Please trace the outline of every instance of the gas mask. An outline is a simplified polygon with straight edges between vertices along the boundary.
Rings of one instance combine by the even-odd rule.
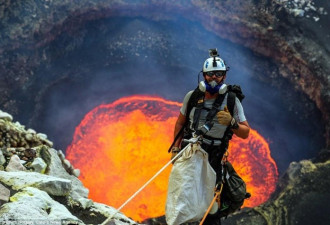
[[[225,93],[227,89],[227,85],[222,82],[220,84],[216,84],[218,83],[214,80],[209,83],[205,81],[201,81],[199,84],[199,89],[203,92],[207,91],[212,94],[212,95],[216,93],[223,94]]]

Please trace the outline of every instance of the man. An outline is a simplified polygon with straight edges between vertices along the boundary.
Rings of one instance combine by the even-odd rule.
[[[229,97],[230,89],[224,82],[229,68],[219,56],[216,49],[210,49],[210,56],[204,63],[202,72],[203,72],[204,81],[200,81],[198,89],[188,92],[185,97],[175,126],[174,137],[177,137],[171,150],[172,158],[187,144],[182,142],[182,138],[188,138],[192,137],[194,133],[203,136],[202,147],[209,155],[209,160],[210,164],[217,174],[217,182],[221,181],[221,162],[223,155],[226,151],[228,146],[228,141],[230,140],[233,133],[237,136],[244,139],[248,137],[250,128],[244,114],[243,108],[239,99],[234,94],[234,97]],[[228,107],[231,100],[232,106]],[[220,221],[212,224],[220,224]],[[234,109],[229,109],[231,107]]]

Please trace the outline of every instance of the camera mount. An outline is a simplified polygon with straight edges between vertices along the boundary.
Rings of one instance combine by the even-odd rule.
[[[210,57],[213,57],[213,67],[217,67],[216,58],[217,57],[219,56],[217,49],[218,48],[213,48],[215,49],[209,49],[209,53]]]

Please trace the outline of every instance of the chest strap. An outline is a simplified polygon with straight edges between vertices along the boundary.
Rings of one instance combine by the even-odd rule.
[[[193,117],[193,121],[192,126],[193,130],[195,130],[195,132],[198,128],[198,123],[200,118],[201,112],[204,107],[204,97],[201,99],[199,99],[197,105],[196,105]]]
[[[202,143],[213,146],[220,146],[222,142],[220,141],[222,140],[212,139],[211,140],[204,137],[203,136]]]
[[[207,109],[208,113],[206,117],[206,123],[210,124],[218,111],[225,97],[226,93],[218,95],[218,96],[212,105],[212,109],[208,110]],[[205,110],[204,105],[204,100],[206,99],[202,98],[204,99],[199,100],[195,109],[193,120],[192,128],[196,131],[197,131],[199,127],[198,126],[200,118],[201,112],[203,110]]]

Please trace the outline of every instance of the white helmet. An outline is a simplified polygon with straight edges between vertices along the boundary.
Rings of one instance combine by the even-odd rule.
[[[210,57],[204,62],[203,69],[203,74],[204,72],[215,71],[228,71],[228,69],[224,61],[219,57]]]

